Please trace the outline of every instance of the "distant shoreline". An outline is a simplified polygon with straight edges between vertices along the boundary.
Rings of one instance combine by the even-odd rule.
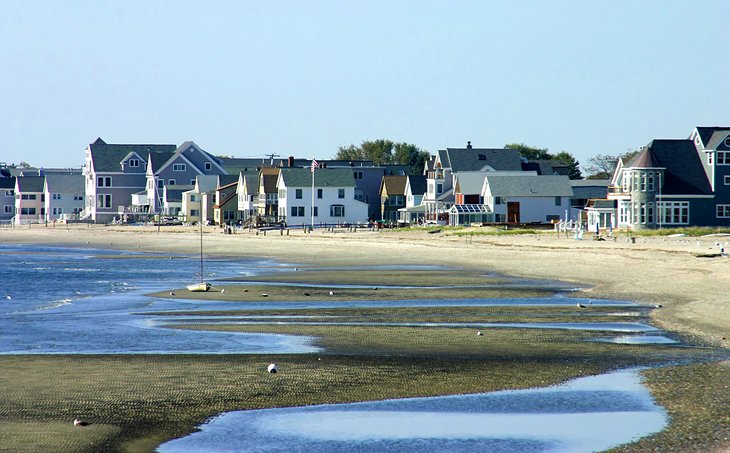
[[[234,257],[264,257],[286,262],[323,266],[356,265],[414,264],[474,268],[516,276],[557,280],[592,286],[581,293],[587,297],[633,300],[663,307],[652,312],[652,319],[663,329],[689,335],[716,346],[730,347],[730,305],[727,301],[727,289],[730,285],[730,261],[726,258],[696,258],[700,254],[714,254],[719,237],[698,238],[640,237],[634,244],[620,238],[615,241],[576,240],[551,233],[499,236],[473,236],[468,239],[447,233],[429,234],[422,231],[387,231],[329,232],[317,230],[308,234],[299,229],[282,232],[224,234],[221,228],[207,226],[204,233],[204,255]],[[0,241],[15,243],[50,244],[163,253],[197,254],[199,250],[198,230],[188,227],[153,227],[85,225],[33,226],[0,229]]]

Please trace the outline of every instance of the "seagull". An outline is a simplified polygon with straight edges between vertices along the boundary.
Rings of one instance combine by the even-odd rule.
[[[478,331],[477,334],[477,336],[483,336],[483,333],[480,331]]]
[[[581,304],[582,303],[577,303],[576,305],[577,307],[583,309],[581,308],[586,308],[585,305]]]
[[[661,304],[656,304],[655,303],[654,308],[661,308],[664,306]]]
[[[223,293],[224,293],[225,289],[223,287],[220,292]]]
[[[8,300],[12,299],[13,298],[9,295],[7,295],[4,297]]]
[[[78,418],[75,418],[73,422],[74,426],[87,426],[88,424],[87,422],[77,417]]]
[[[260,296],[264,297],[268,297],[268,294],[266,293],[262,293],[262,295]]]
[[[173,292],[168,293],[171,295],[169,296],[175,296],[175,293]]]
[[[378,290],[378,289],[377,285],[376,287],[373,287],[373,290]]]
[[[267,369],[269,373],[277,373],[277,368],[276,364],[275,364],[271,363],[273,364],[268,365]]]
[[[334,292],[332,291],[330,291],[329,294],[330,296],[334,296]]]

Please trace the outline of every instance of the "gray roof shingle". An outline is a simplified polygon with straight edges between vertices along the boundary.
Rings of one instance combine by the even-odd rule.
[[[448,162],[448,167],[452,172],[467,171],[477,171],[491,169],[498,171],[518,171],[522,170],[520,155],[518,150],[508,149],[488,149],[466,148],[447,148],[445,152]],[[443,168],[447,168],[446,164],[442,157]]]
[[[486,176],[492,196],[530,196],[534,197],[539,196],[573,196],[573,192],[568,176],[556,176],[552,175],[532,176],[488,175]]]
[[[665,169],[665,178],[662,189],[662,194],[711,194],[712,190],[694,144],[691,140],[683,139],[655,139],[647,146],[650,150],[657,166]]]
[[[23,176],[16,179],[18,187],[19,192],[24,193],[39,193],[43,192],[45,177],[43,176]]]
[[[64,193],[83,194],[85,191],[85,185],[84,176],[81,174],[47,174],[45,177],[45,182],[48,189],[49,193]]]
[[[355,181],[352,169],[348,168],[327,168],[315,170],[315,187],[329,186],[332,187],[355,187]],[[312,174],[309,169],[297,168],[282,168],[281,174],[285,184],[288,187],[311,187],[312,183]]]
[[[127,144],[106,144],[99,138],[93,143],[89,145],[94,170],[97,172],[121,172],[121,160],[131,152],[135,152],[145,160],[150,153],[168,152],[171,153],[175,151],[176,145]]]

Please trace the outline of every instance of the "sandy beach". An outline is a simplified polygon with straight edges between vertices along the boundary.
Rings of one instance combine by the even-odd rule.
[[[204,233],[205,255],[266,257],[285,262],[326,266],[364,264],[414,264],[472,268],[524,277],[562,280],[586,288],[582,294],[588,297],[622,299],[662,305],[661,309],[653,310],[652,319],[663,329],[692,336],[714,345],[728,347],[730,334],[730,308],[727,301],[730,284],[730,260],[722,257],[706,258],[697,255],[714,255],[730,238],[726,236],[684,237],[639,237],[632,242],[623,237],[605,241],[579,240],[549,232],[539,234],[458,236],[447,232],[432,234],[423,231],[378,231],[360,230],[356,232],[316,230],[308,234],[299,229],[282,232],[224,234],[221,228],[207,227]],[[167,253],[198,254],[199,232],[191,227],[161,227],[81,225],[33,226],[0,229],[0,240],[14,243],[61,244]]]

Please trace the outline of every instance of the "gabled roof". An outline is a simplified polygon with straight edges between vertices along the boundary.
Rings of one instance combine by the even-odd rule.
[[[270,161],[268,159],[260,158],[242,158],[220,157],[223,169],[230,174],[238,174],[241,172],[255,171],[265,166],[268,166]]]
[[[612,181],[608,179],[593,179],[591,180],[570,180],[570,185],[572,186],[574,194],[573,197],[579,199],[584,199],[599,198],[606,199],[608,192],[608,188]]]
[[[405,175],[399,175],[397,176],[383,176],[381,186],[381,194],[384,193],[388,195],[404,195],[407,178]]]
[[[196,175],[196,184],[197,192],[200,193],[212,192],[216,189],[218,182],[218,175]]]
[[[162,166],[166,164],[170,160],[174,154],[174,151],[160,151],[158,152],[150,153],[148,159],[148,166],[153,174],[157,174]]]
[[[517,171],[522,170],[520,155],[518,150],[508,149],[489,149],[467,148],[447,148],[444,152],[448,162],[447,166],[442,157],[442,166],[445,168],[450,168],[452,172],[467,171],[480,171],[484,170],[503,171]]]
[[[355,187],[355,180],[352,170],[348,168],[327,168],[315,170],[315,187]],[[312,183],[312,174],[310,169],[296,168],[283,168],[281,171],[281,176],[284,182],[287,187],[311,187]]]
[[[492,196],[518,196],[522,197],[539,196],[573,196],[573,192],[568,176],[562,176],[547,175],[537,176],[530,176],[486,175],[486,181],[489,185]]]
[[[427,189],[427,177],[424,175],[409,175],[408,178],[408,182],[410,186],[411,193],[414,195],[422,195],[426,193]]]
[[[698,134],[702,142],[705,149],[712,149],[709,145],[711,138],[716,132],[725,131],[730,133],[730,127],[712,126],[714,127],[696,127],[697,134]]]
[[[625,164],[624,168],[628,169],[631,168],[663,168],[657,163],[657,159],[648,147],[643,147],[640,152],[631,159]]]
[[[716,149],[723,144],[730,134],[730,129],[726,129],[724,130],[720,130],[716,131],[711,135],[709,140],[705,146],[706,149]]]
[[[260,178],[259,187],[263,187],[263,192],[267,194],[270,193],[277,193],[277,182],[280,170],[279,168],[262,168],[260,171]]]
[[[83,194],[85,191],[85,186],[84,175],[80,174],[47,174],[45,177],[45,188],[50,193],[64,193]]]
[[[479,172],[458,172],[455,176],[455,188],[458,183],[459,193],[467,195],[480,194],[484,184],[484,178],[490,173],[481,171]]]
[[[17,186],[20,193],[39,193],[43,192],[45,177],[43,176],[23,176],[16,179]]]
[[[664,179],[661,190],[661,194],[683,194],[687,195],[698,194],[712,194],[711,188],[693,141],[684,139],[655,139],[648,146],[655,161],[656,167],[664,168]],[[624,170],[629,166],[625,165]]]
[[[258,189],[258,172],[248,171],[250,172],[240,172],[240,178],[242,178],[245,185],[245,191],[249,194],[256,194]]]
[[[151,153],[166,152],[174,152],[177,146],[173,145],[132,144],[108,144],[99,138],[95,142],[89,145],[93,168],[95,172],[121,172],[121,160],[130,153],[133,152],[141,156],[147,156]]]
[[[237,184],[238,180],[238,174],[233,174],[231,175],[219,175],[218,178],[218,188],[223,187],[232,184]]]

